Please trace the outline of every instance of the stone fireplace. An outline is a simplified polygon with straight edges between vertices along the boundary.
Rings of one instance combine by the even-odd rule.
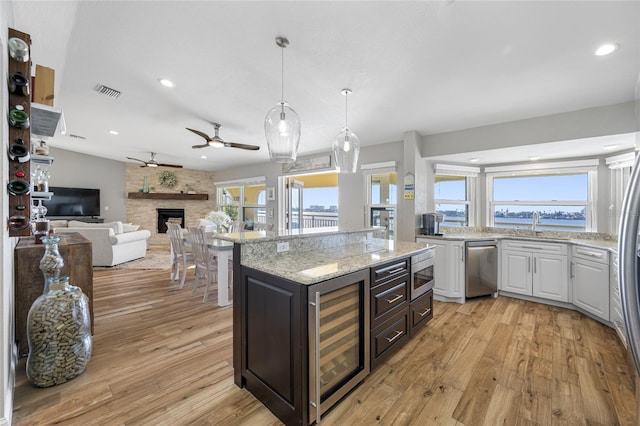
[[[179,224],[183,229],[185,226],[184,209],[179,209],[157,208],[157,234],[167,233],[168,228],[167,224],[172,223]]]
[[[148,229],[152,234],[148,241],[149,245],[164,245],[168,247],[169,239],[166,229],[167,220],[179,220],[179,224],[184,228],[196,225],[197,219],[206,217],[207,213],[215,209],[215,188],[212,172],[198,170],[182,169],[174,171],[178,181],[177,185],[170,189],[164,188],[159,185],[159,177],[160,171],[131,164],[127,164],[125,171],[126,175],[127,222],[140,224],[140,229]],[[144,176],[148,176],[150,185],[155,191],[145,196],[141,194],[141,198],[131,198],[128,193],[138,193],[143,184]],[[160,218],[159,210],[168,210],[169,214],[166,220]],[[181,210],[181,218],[173,212]],[[186,192],[194,192],[198,195],[191,195]]]

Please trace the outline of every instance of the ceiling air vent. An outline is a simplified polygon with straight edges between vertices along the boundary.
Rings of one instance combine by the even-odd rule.
[[[86,140],[87,139],[86,137],[74,134],[69,134],[69,137],[82,140]]]
[[[66,127],[63,113],[61,109],[56,108],[35,102],[31,104],[31,134],[46,137],[51,137],[55,136],[56,132],[63,134],[66,132]]]
[[[119,97],[121,94],[121,92],[115,89],[99,84],[95,87],[95,90],[99,93],[115,99]]]

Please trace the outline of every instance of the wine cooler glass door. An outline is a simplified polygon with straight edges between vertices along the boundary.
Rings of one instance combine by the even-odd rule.
[[[368,319],[368,277],[353,282],[353,276],[351,281],[338,288],[318,286],[309,294],[310,308],[310,351],[310,378],[309,382],[310,416],[309,422],[319,422],[321,415],[365,377],[369,371],[369,347],[366,323]]]

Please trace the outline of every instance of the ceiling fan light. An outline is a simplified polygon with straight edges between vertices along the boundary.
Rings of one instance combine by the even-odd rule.
[[[301,128],[301,123],[299,117],[295,111],[288,106],[285,102],[281,102],[272,108],[267,114],[265,118],[264,127],[271,161],[281,163],[289,163],[296,160],[300,140]]]
[[[158,167],[158,164],[154,163],[149,163],[151,162],[147,163],[147,167]]]
[[[208,142],[208,145],[215,148],[220,148],[224,147],[224,143],[219,141],[213,140],[212,140]]]
[[[339,173],[355,173],[357,170],[357,166],[359,154],[360,144],[358,137],[348,128],[345,128],[337,135],[333,142],[333,153],[334,155],[336,168]]]

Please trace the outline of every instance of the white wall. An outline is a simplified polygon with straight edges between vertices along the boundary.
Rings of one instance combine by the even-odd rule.
[[[6,425],[11,424],[13,404],[13,392],[15,372],[13,309],[13,252],[17,239],[9,238],[6,226],[0,226],[0,241],[2,241],[2,260],[0,264],[0,273],[2,277],[2,288],[0,292],[0,340],[2,344],[2,351],[0,355],[0,425]],[[0,1],[0,67],[3,83],[7,80],[7,67],[8,55],[7,50],[8,28],[13,26],[13,13],[12,2]],[[7,184],[8,180],[8,160],[7,155],[1,155],[0,166],[0,171],[2,191],[2,218],[9,217]],[[0,117],[6,117],[8,93],[7,85],[2,83],[2,91],[0,113]],[[8,125],[6,119],[1,119],[2,148],[7,147],[8,133]]]
[[[101,213],[100,217],[104,218],[106,222],[118,220],[126,221],[127,215],[127,195],[125,191],[125,163],[123,162],[92,156],[57,148],[51,147],[49,154],[55,158],[50,170],[51,176],[49,183],[50,186],[100,189]]]
[[[601,136],[628,133],[638,131],[638,125],[634,102],[624,103],[547,116],[469,129],[445,133],[423,136],[421,154],[423,158],[434,156],[501,148]]]

